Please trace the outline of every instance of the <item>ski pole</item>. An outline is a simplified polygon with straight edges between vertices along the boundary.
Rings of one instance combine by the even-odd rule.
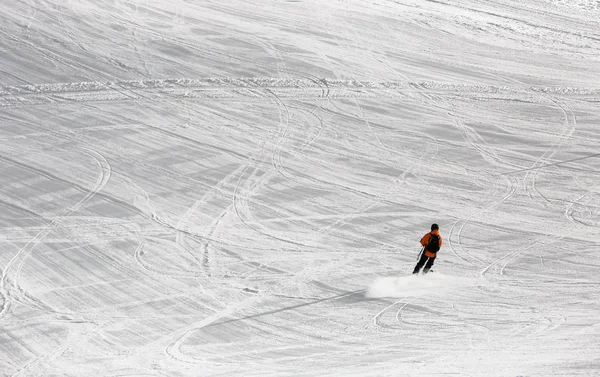
[[[417,261],[419,261],[423,252],[425,248],[424,246],[423,246],[419,254],[418,253]]]

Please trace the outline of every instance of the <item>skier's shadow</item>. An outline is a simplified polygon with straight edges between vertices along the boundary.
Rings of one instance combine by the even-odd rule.
[[[216,322],[202,327],[207,328],[225,324],[233,323],[250,319],[262,317],[287,311],[318,304],[328,301],[341,300],[349,304],[353,304],[365,301],[373,301],[374,299],[366,297],[365,296],[366,289],[356,290],[357,291],[346,292],[333,296],[315,300],[308,302],[277,309],[275,309],[251,315],[233,319]]]

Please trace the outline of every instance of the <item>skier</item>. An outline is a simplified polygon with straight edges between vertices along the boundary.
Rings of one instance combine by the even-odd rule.
[[[423,269],[423,274],[427,274],[430,270],[434,263],[436,256],[437,250],[438,252],[442,245],[442,239],[439,233],[439,228],[438,224],[431,224],[431,232],[427,233],[421,240],[420,242],[423,247],[420,257],[413,271],[413,274],[418,274],[422,267]]]

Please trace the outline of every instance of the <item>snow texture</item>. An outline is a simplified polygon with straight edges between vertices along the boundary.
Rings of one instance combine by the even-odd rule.
[[[589,0],[296,0],[167,0],[3,0],[0,15],[0,376],[96,376],[599,376],[600,370],[600,2]],[[430,276],[412,276],[421,237],[437,222],[444,242]]]
[[[480,287],[487,285],[487,281],[478,282],[478,279],[470,278],[448,276],[443,274],[430,272],[427,276],[422,274],[397,277],[384,277],[376,279],[369,287],[366,293],[366,297],[373,298],[397,298],[419,296],[417,297],[442,295],[470,287]]]

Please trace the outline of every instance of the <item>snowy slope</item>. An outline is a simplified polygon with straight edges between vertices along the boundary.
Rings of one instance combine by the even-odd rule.
[[[591,0],[386,0],[210,1],[2,0],[0,30],[0,376],[441,376],[600,376],[600,2]],[[419,249],[418,242],[433,221],[439,224],[444,243],[431,276],[410,277]]]

